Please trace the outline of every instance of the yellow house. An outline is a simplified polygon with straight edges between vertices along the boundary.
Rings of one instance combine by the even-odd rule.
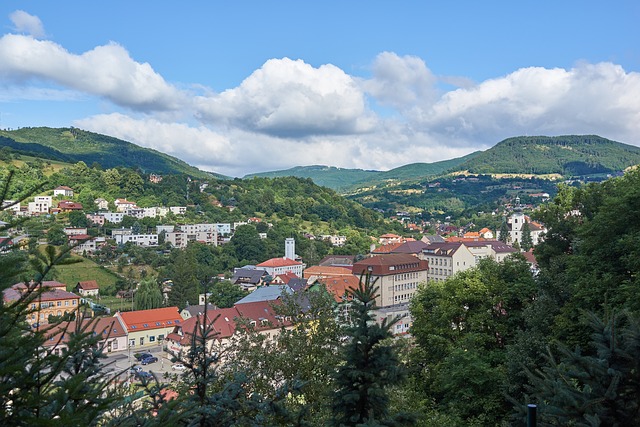
[[[176,325],[180,325],[183,320],[180,315],[177,307],[162,308],[146,310],[140,310],[128,312],[120,312],[116,313],[115,317],[119,318],[127,331],[129,348],[133,349],[146,348],[153,346],[160,346],[169,333],[171,333]]]
[[[5,302],[10,304],[22,300],[28,302],[29,312],[26,317],[26,321],[30,326],[35,327],[49,323],[49,316],[59,317],[77,311],[80,303],[80,297],[73,293],[66,291],[66,285],[56,281],[44,281],[41,283],[18,283],[3,291],[3,297]]]

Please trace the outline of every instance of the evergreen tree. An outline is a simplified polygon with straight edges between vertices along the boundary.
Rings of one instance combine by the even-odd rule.
[[[376,308],[375,299],[378,289],[372,281],[369,274],[361,279],[358,289],[352,291],[353,298],[350,315],[351,323],[347,330],[349,341],[344,347],[339,356],[340,363],[335,374],[335,390],[332,394],[333,424],[337,426],[380,425],[411,425],[414,418],[407,414],[390,414],[389,388],[402,382],[405,374],[396,352],[392,339],[391,327],[396,321],[388,322],[386,318],[380,325],[373,317],[372,311]]]
[[[504,243],[507,243],[509,239],[509,231],[508,226],[506,220],[503,219],[498,232],[498,240]]]
[[[522,235],[521,242],[520,246],[525,252],[530,250],[533,246],[533,242],[531,236],[531,230],[528,221],[525,221],[522,227],[521,231]]]
[[[197,264],[191,252],[182,250],[176,250],[177,254],[170,277],[173,283],[168,296],[168,306],[176,306],[182,309],[188,304],[192,305],[198,303],[199,289],[199,282],[196,274],[197,268]]]

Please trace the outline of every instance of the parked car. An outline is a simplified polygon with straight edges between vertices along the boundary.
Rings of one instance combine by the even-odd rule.
[[[153,357],[153,355],[147,352],[142,352],[144,353],[138,353],[134,354],[134,357],[139,361],[140,361],[146,358]]]
[[[158,360],[158,358],[154,356],[150,356],[141,360],[141,364],[144,365],[145,365],[159,361]]]
[[[181,363],[177,363],[172,365],[172,370],[184,370],[187,368]]]
[[[143,371],[143,368],[138,366],[137,366],[130,368],[129,372],[131,374],[129,375],[134,375],[138,373],[139,372]]]
[[[144,371],[139,371],[135,373],[135,377],[142,380],[143,379],[148,379],[152,378],[152,374],[148,372]]]

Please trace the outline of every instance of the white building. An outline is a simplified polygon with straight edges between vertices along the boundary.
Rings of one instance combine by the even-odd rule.
[[[111,223],[121,223],[124,217],[124,213],[122,212],[100,212],[98,214],[104,217],[106,221],[110,222]]]
[[[116,234],[114,237],[117,244],[122,245],[131,242],[138,246],[146,247],[157,246],[158,244],[158,234]]]
[[[266,261],[262,263],[256,265],[256,269],[260,269],[264,270],[273,277],[290,272],[297,275],[298,277],[302,277],[302,273],[305,267],[305,265],[299,262],[288,258],[285,257],[281,258],[273,258]]]
[[[74,190],[66,186],[59,186],[53,190],[53,197],[62,196],[65,198],[73,198],[74,194]]]
[[[175,215],[183,215],[186,213],[186,209],[188,209],[184,206],[171,206],[173,207],[169,207],[170,212],[174,214]]]
[[[35,196],[33,202],[28,202],[28,210],[29,214],[34,215],[41,214],[43,213],[47,214],[52,206],[52,196]]]

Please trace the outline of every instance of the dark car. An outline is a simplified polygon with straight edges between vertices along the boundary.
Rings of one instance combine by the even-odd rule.
[[[145,352],[146,353],[137,353],[133,356],[139,361],[140,361],[147,358],[152,357],[153,357],[153,355]]]
[[[148,372],[144,371],[139,371],[135,373],[135,377],[141,380],[148,379],[152,378],[152,374]]]
[[[141,364],[144,365],[145,365],[159,361],[158,360],[158,358],[153,356],[149,357],[148,357],[141,360]]]

